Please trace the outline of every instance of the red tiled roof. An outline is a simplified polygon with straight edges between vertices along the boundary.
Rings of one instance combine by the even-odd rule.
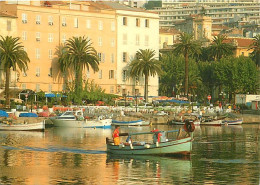
[[[250,46],[254,41],[253,39],[249,38],[235,38],[229,37],[231,38],[226,38],[228,39],[223,42],[228,43],[236,43],[236,46],[239,47],[244,47],[246,48]]]

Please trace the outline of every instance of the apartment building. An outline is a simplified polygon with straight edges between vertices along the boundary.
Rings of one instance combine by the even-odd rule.
[[[109,2],[54,1],[33,1],[8,1],[0,2],[0,12],[8,13],[16,17],[17,36],[19,36],[30,58],[29,69],[24,73],[17,71],[19,78],[15,83],[18,88],[23,89],[31,89],[37,92],[41,90],[45,92],[62,91],[66,88],[64,74],[60,73],[58,62],[58,56],[59,50],[64,44],[67,39],[80,36],[85,36],[91,39],[93,46],[97,51],[100,59],[99,71],[95,73],[90,69],[83,72],[83,81],[93,81],[104,89],[108,93],[123,95],[122,92],[129,92],[130,95],[135,95],[137,92],[143,94],[144,83],[142,78],[133,80],[126,77],[125,69],[135,54],[138,49],[154,49],[159,56],[159,18],[158,14],[125,6],[117,3]],[[149,91],[149,95],[158,95],[158,77],[150,78]],[[74,77],[70,75],[69,82],[73,82]],[[126,17],[127,25],[122,24]]]
[[[109,2],[104,2],[101,4],[104,4],[115,10],[116,14],[117,30],[117,94],[124,94],[132,96],[144,94],[144,77],[140,77],[132,78],[129,75],[129,66],[130,62],[134,59],[136,52],[140,49],[148,49],[155,50],[157,59],[158,59],[159,55],[159,18],[158,14],[146,11],[142,9],[132,8],[121,4],[117,4]],[[149,96],[158,96],[158,76],[153,77],[150,75],[148,85]]]
[[[162,0],[162,7],[158,7],[153,10],[159,13],[160,19],[160,27],[172,27],[176,24],[174,23],[185,20],[189,15],[196,14],[203,14],[208,16],[212,18],[213,24],[219,24],[217,25],[228,24],[234,22],[241,21],[245,21],[254,24],[260,24],[260,4],[259,0]]]
[[[17,82],[17,86],[22,89],[31,89],[37,92],[41,90],[46,92],[61,91],[65,89],[63,76],[60,72],[57,60],[59,49],[65,42],[66,40],[75,36],[85,36],[91,39],[94,47],[97,51],[100,58],[99,72],[95,74],[92,70],[84,71],[83,80],[89,79],[94,81],[105,89],[107,93],[113,93],[116,86],[116,79],[110,76],[111,71],[116,69],[116,29],[115,15],[114,11],[108,10],[101,10],[101,8],[90,3],[81,3],[51,2],[47,3],[42,1],[29,1],[21,2],[21,1],[17,4],[12,4],[12,2],[2,2],[0,7],[2,12],[8,12],[14,14],[17,18],[17,32],[28,54],[31,61],[29,64],[29,70],[25,73],[18,72],[20,77]],[[69,79],[73,82],[73,77]]]

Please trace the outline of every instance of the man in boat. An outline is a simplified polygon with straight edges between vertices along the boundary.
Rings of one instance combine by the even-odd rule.
[[[116,124],[115,129],[112,136],[114,141],[114,145],[119,145],[120,143],[119,134],[119,130],[120,126],[118,124],[117,126]]]

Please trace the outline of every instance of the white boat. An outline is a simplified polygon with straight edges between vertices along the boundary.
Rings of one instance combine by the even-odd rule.
[[[0,130],[7,131],[44,131],[45,127],[45,121],[40,121],[42,122],[34,123],[13,123],[15,124],[7,123],[0,123]]]
[[[112,125],[127,126],[147,126],[151,124],[149,123],[151,122],[142,120],[128,121],[124,121],[112,120]]]
[[[234,119],[236,120],[232,119],[234,120],[222,120],[222,124],[229,125],[237,125],[242,124],[243,120],[244,119]]]
[[[63,127],[82,128],[107,128],[111,127],[112,119],[103,119],[103,117],[101,116],[99,116],[95,119],[84,119],[82,111],[77,111],[75,112],[71,111],[67,111],[62,114],[62,115],[55,117],[50,118],[50,119],[55,127]]]

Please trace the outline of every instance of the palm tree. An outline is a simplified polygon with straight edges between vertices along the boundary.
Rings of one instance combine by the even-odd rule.
[[[5,72],[6,76],[5,90],[6,102],[6,107],[10,107],[10,96],[9,92],[10,76],[10,72],[11,68],[15,71],[17,70],[17,66],[21,71],[26,71],[28,67],[27,63],[31,61],[30,60],[27,54],[24,50],[23,47],[19,41],[18,37],[7,36],[5,37],[1,36],[0,43],[0,59],[1,65],[3,68]]]
[[[181,33],[180,36],[180,43],[175,44],[175,48],[174,51],[177,55],[181,53],[184,55],[185,61],[185,85],[184,87],[185,91],[185,95],[188,95],[188,80],[189,62],[189,55],[193,54],[197,53],[196,54],[200,53],[200,46],[201,46],[199,42],[194,40],[193,35],[191,34],[185,33]]]
[[[147,103],[148,99],[148,77],[151,76],[155,76],[157,73],[158,75],[162,74],[162,71],[160,62],[156,59],[155,58],[155,52],[154,50],[146,49],[144,50],[140,49],[140,50],[136,52],[136,56],[134,60],[130,63],[130,76],[135,77],[140,75],[145,77],[145,81],[144,98]]]
[[[218,36],[214,36],[213,40],[210,46],[209,47],[209,52],[210,56],[214,59],[214,61],[220,60],[221,58],[232,55],[235,48],[235,46],[233,44],[229,43],[225,43],[225,42],[227,39],[226,35],[216,35]]]
[[[82,89],[82,73],[85,68],[88,70],[91,68],[96,72],[99,70],[99,59],[96,51],[92,45],[91,40],[87,38],[83,37],[73,37],[66,41],[61,55],[59,59],[60,69],[63,73],[64,72],[72,68],[74,70],[72,70],[75,75],[75,84],[76,96],[77,94],[78,96]]]
[[[253,49],[253,52],[250,54],[252,58],[255,62],[258,67],[260,67],[260,34],[259,34],[255,36],[254,37],[254,41],[249,47],[249,49]]]

